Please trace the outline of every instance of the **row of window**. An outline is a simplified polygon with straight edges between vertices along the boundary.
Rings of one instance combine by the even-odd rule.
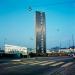
[[[11,49],[7,48],[4,50],[9,51],[25,51],[27,49]]]

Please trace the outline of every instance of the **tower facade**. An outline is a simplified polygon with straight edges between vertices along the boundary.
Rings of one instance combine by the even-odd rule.
[[[36,38],[35,36],[36,42],[35,41],[36,46],[36,53],[46,53],[46,29],[45,16],[45,12],[42,12],[36,11],[36,18],[35,16],[36,20],[35,29],[36,34],[35,32]]]

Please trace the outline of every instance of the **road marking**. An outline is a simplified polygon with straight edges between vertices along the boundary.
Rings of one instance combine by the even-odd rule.
[[[16,59],[14,60],[10,60],[13,61],[22,61],[20,59]]]
[[[73,64],[73,62],[69,62],[69,63],[63,65],[60,67],[65,67],[69,66]]]
[[[43,66],[54,63],[54,61],[44,61],[40,62],[34,62],[29,65],[42,65]]]
[[[33,65],[34,65],[47,62],[49,61],[41,61],[43,62],[38,61],[40,62],[35,63],[37,62],[31,62],[27,63],[29,62],[25,63],[19,62],[22,63],[22,65],[19,65],[10,67],[4,68],[7,69],[20,67],[25,65],[24,64]]]
[[[54,63],[55,62],[46,62],[48,63],[39,64],[43,66]]]
[[[55,63],[49,66],[57,66],[63,64],[65,62],[58,62],[56,63]]]
[[[10,62],[13,64],[28,64],[25,62]]]
[[[47,61],[43,61],[39,62],[41,61],[35,61],[37,62],[33,62],[29,65],[38,65],[36,64],[40,65],[38,64],[49,62]]]
[[[14,64],[25,64],[34,65],[44,63],[49,62],[47,61],[35,61],[31,62],[33,61],[29,61],[27,62],[11,62]]]
[[[15,68],[20,67],[25,65],[18,65],[16,66],[15,66],[4,68],[7,69]]]
[[[35,65],[42,65],[42,66],[54,63],[56,61],[32,61],[34,62],[30,61],[26,61],[28,62],[13,62],[13,64],[22,64]]]

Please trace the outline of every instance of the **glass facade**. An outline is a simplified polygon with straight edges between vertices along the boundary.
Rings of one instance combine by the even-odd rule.
[[[46,53],[46,29],[45,16],[45,12],[42,12],[36,11],[36,23],[35,27],[36,37],[36,53]]]

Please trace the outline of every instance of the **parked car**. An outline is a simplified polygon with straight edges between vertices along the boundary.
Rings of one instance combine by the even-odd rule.
[[[74,52],[73,57],[75,60],[75,54]]]

